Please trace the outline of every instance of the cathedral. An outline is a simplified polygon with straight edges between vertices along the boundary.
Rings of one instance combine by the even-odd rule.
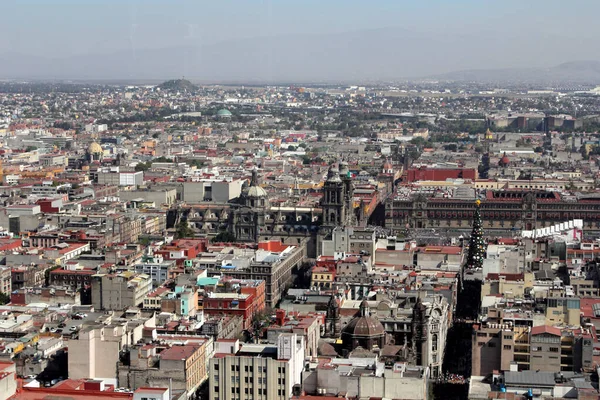
[[[344,161],[330,165],[323,187],[323,195],[319,207],[274,206],[270,204],[267,192],[261,187],[257,170],[253,171],[250,183],[244,187],[239,198],[225,204],[215,203],[189,204],[172,210],[168,218],[168,227],[172,227],[182,220],[186,220],[191,227],[210,236],[216,235],[219,231],[226,230],[235,235],[237,242],[255,242],[267,240],[279,240],[285,243],[298,245],[306,241],[308,257],[316,257],[318,244],[321,238],[327,237],[336,226],[356,226],[362,222],[353,204],[354,186],[348,164]]]

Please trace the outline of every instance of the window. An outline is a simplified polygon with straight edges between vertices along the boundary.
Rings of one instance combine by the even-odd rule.
[[[504,335],[504,340],[512,340],[512,336],[510,335]]]
[[[508,345],[504,345],[503,348],[505,350],[511,350],[512,348],[512,346]]]
[[[549,350],[551,352],[559,352],[559,349],[556,347],[550,347]]]
[[[493,342],[489,342],[488,345],[488,347],[493,348],[497,347],[496,346],[496,343]]]

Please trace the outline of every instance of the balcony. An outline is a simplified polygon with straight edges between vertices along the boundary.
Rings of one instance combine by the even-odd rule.
[[[529,364],[529,355],[521,355],[515,354],[514,357],[514,361],[518,363],[524,363]]]

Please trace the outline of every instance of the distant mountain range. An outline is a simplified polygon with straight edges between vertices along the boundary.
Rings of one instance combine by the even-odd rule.
[[[559,64],[565,60],[580,60],[582,48],[592,49],[598,47],[596,37],[583,37],[571,38],[564,34],[539,33],[534,29],[530,32],[474,32],[462,35],[443,35],[428,32],[425,26],[421,32],[397,28],[384,28],[333,34],[311,34],[247,38],[207,45],[202,43],[158,49],[145,49],[135,48],[104,54],[88,53],[59,58],[11,53],[0,53],[0,79],[81,80],[159,81],[184,77],[194,82],[266,83],[281,82],[311,83],[328,82],[366,83],[432,77],[443,79],[489,81],[539,81],[600,82],[599,62],[576,62]],[[550,68],[526,68],[533,65],[558,65]]]
[[[489,82],[518,82],[541,83],[551,83],[600,84],[600,61],[573,61],[560,64],[556,66],[545,68],[514,68],[465,70],[430,76],[430,78],[435,79],[457,81]]]

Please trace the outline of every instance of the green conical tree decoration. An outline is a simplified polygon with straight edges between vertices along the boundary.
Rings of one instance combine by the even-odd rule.
[[[465,267],[468,269],[472,269],[481,268],[483,265],[487,244],[483,237],[483,226],[480,211],[480,205],[481,201],[477,199],[473,221],[472,231],[469,243],[468,253]]]

